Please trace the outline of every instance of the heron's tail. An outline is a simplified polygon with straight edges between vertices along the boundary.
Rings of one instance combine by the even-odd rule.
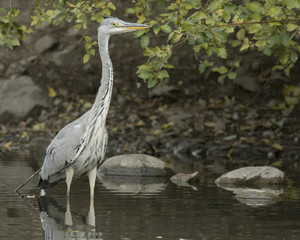
[[[48,189],[54,187],[58,182],[59,181],[54,182],[50,182],[47,180],[41,178],[41,176],[39,176],[38,185],[39,188],[44,189]]]

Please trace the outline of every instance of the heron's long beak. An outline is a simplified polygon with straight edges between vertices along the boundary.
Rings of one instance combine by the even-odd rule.
[[[132,23],[128,23],[124,25],[121,27],[125,30],[132,31],[142,29],[151,28],[151,26],[149,25],[144,24]]]

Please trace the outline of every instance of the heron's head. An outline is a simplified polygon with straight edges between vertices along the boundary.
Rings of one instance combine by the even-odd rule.
[[[124,33],[134,31],[136,30],[150,28],[151,26],[143,24],[132,23],[130,22],[126,22],[114,17],[108,17],[103,20],[98,29],[98,33],[99,32],[105,33],[110,35]]]

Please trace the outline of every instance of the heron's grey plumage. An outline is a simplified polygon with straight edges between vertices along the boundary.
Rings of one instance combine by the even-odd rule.
[[[113,66],[109,54],[108,46],[110,35],[120,33],[133,31],[142,28],[147,28],[151,26],[141,24],[129,23],[123,21],[116,18],[106,18],[100,25],[98,29],[98,39],[99,51],[102,63],[102,76],[100,86],[94,103],[91,109],[79,118],[65,126],[56,136],[47,148],[39,180],[39,187],[46,188],[56,184],[59,181],[65,179],[68,172],[66,170],[72,168],[71,175],[71,180],[74,174],[75,177],[88,173],[89,177],[93,175],[92,179],[95,179],[95,173],[89,174],[90,172],[95,170],[101,163],[104,159],[107,144],[108,136],[106,128],[106,118],[109,108],[112,93],[113,83]]]

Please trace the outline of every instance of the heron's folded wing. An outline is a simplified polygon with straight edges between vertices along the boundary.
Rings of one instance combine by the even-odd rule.
[[[76,150],[80,144],[85,131],[86,125],[87,113],[82,116],[76,120],[65,126],[56,136],[52,141],[48,147],[46,151],[46,156],[45,154],[43,166],[41,172],[41,177],[44,179],[48,179],[48,177],[54,174],[61,172],[66,166],[72,162],[76,153]]]

